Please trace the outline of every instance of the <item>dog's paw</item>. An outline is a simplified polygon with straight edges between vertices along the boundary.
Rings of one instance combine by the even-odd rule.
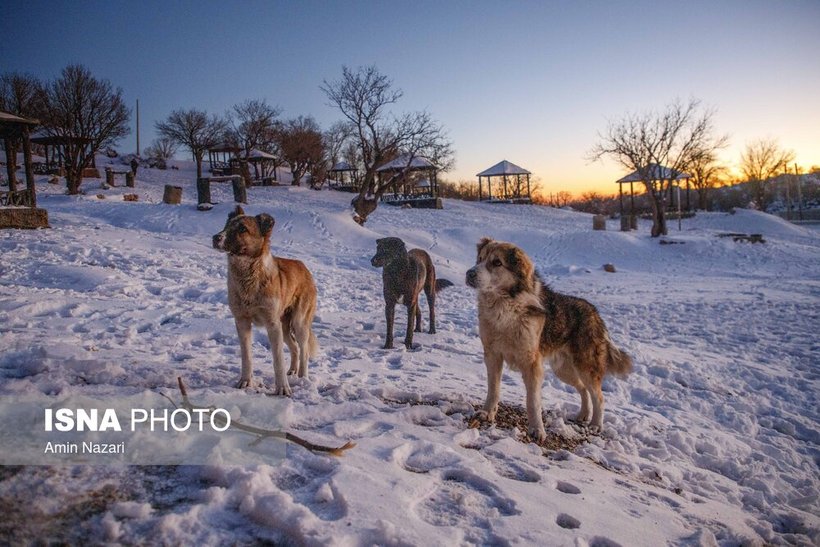
[[[241,379],[237,382],[235,387],[239,389],[243,389],[251,387],[253,387],[251,378],[239,378]]]
[[[530,437],[537,443],[541,443],[545,441],[547,437],[546,430],[542,427],[538,428],[529,428],[528,433]]]
[[[489,412],[483,409],[475,412],[472,417],[474,421],[487,422],[491,423],[495,421],[495,412]]]
[[[277,385],[274,390],[274,395],[279,396],[284,396],[288,397],[292,396],[292,390],[289,384],[286,382],[282,385]]]
[[[431,327],[428,332],[430,334],[436,334],[436,329],[432,327]]]
[[[391,343],[385,343],[385,345],[381,348],[384,349],[394,349],[394,346],[391,341]]]

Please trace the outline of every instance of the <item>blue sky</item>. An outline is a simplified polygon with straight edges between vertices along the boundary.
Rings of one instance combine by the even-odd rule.
[[[0,31],[3,37],[0,71],[23,71],[50,80],[68,63],[81,63],[122,89],[129,106],[140,100],[142,146],[153,140],[153,124],[174,109],[196,107],[220,114],[244,99],[263,98],[284,109],[283,117],[312,114],[324,128],[339,118],[318,87],[324,79],[338,79],[342,66],[376,65],[405,92],[399,110],[427,109],[447,128],[456,148],[456,167],[446,178],[474,180],[476,173],[505,158],[534,172],[546,191],[615,190],[613,181],[623,174],[614,163],[589,164],[584,157],[608,121],[629,112],[660,108],[676,98],[696,97],[717,109],[717,129],[731,135],[732,147],[725,152],[725,163],[736,167],[743,145],[756,138],[773,137],[795,152],[803,168],[820,163],[820,11],[819,1],[557,2],[452,1],[314,2],[223,2],[30,1],[6,0],[0,8]],[[120,143],[123,150],[135,149],[134,135]]]

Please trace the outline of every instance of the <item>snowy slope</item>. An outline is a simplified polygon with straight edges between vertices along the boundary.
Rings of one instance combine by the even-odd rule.
[[[274,215],[273,253],[303,260],[317,278],[319,304],[314,328],[322,348],[309,381],[295,381],[281,419],[294,431],[329,445],[353,439],[358,445],[341,458],[316,455],[291,445],[284,461],[248,466],[6,468],[0,476],[0,504],[10,516],[0,532],[15,541],[38,537],[64,540],[217,544],[265,541],[312,544],[371,545],[506,543],[550,545],[815,544],[820,540],[820,506],[818,409],[820,268],[820,234],[755,211],[698,215],[669,236],[682,244],[659,246],[643,224],[638,233],[592,232],[590,215],[538,207],[479,204],[447,200],[443,211],[380,208],[363,228],[351,221],[348,194],[288,187],[250,188],[247,212]],[[265,398],[274,385],[267,338],[258,330],[253,341],[257,389],[233,390],[239,369],[239,349],[226,299],[225,259],[209,245],[232,206],[229,186],[215,184],[212,193],[219,204],[210,212],[196,212],[194,173],[183,163],[178,171],[139,170],[136,203],[120,201],[127,188],[98,189],[98,181],[85,181],[86,196],[70,197],[41,180],[39,203],[50,211],[51,231],[0,232],[0,394],[116,395],[152,390],[174,395],[176,376],[183,376],[199,403],[227,393],[246,403]],[[566,420],[578,411],[577,394],[548,375],[543,391],[547,428],[574,449],[547,451],[520,441],[510,428],[469,429],[464,420],[483,399],[485,386],[474,294],[462,281],[481,235],[521,244],[554,289],[588,298],[599,308],[617,344],[633,356],[636,370],[626,381],[607,379],[605,426],[602,436],[590,436]],[[438,334],[417,333],[418,351],[383,350],[384,323],[379,271],[369,265],[377,237],[396,236],[431,253],[439,275],[457,283],[438,296]],[[524,391],[519,375],[505,373],[501,401],[522,407]],[[182,206],[162,205],[162,186],[171,183],[185,187]],[[768,243],[756,246],[716,236],[723,232],[762,233]],[[403,335],[403,311],[397,312],[397,333]],[[614,263],[617,274],[603,272],[603,263]]]

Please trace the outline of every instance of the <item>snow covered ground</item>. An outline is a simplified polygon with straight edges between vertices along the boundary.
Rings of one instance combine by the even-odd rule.
[[[340,459],[289,446],[286,458],[251,466],[29,466],[0,468],[0,542],[47,541],[200,544],[271,542],[352,545],[526,544],[591,546],[813,544],[820,542],[819,420],[820,232],[756,212],[700,214],[668,237],[683,244],[659,245],[642,222],[639,232],[592,232],[590,215],[532,206],[479,204],[447,200],[442,211],[380,207],[363,228],[351,221],[348,194],[289,187],[249,188],[248,214],[268,212],[277,219],[271,244],[275,254],[304,260],[316,278],[320,299],[314,328],[322,349],[311,365],[311,381],[293,381],[293,394],[278,419],[303,436],[325,444],[358,443]],[[214,211],[196,212],[194,175],[187,163],[178,171],[139,170],[136,189],[101,189],[94,178],[84,183],[85,196],[70,197],[43,179],[38,186],[40,205],[49,211],[52,230],[0,231],[0,393],[4,398],[26,394],[124,396],[151,390],[175,396],[177,375],[184,377],[197,404],[228,395],[243,403],[264,400],[274,384],[268,342],[261,330],[253,338],[257,388],[240,391],[231,387],[239,376],[239,347],[226,301],[226,259],[210,246],[232,205],[229,185],[213,184]],[[626,381],[607,379],[605,426],[601,436],[590,436],[567,420],[579,410],[577,394],[548,374],[542,394],[548,430],[574,448],[545,451],[506,428],[469,429],[465,419],[485,395],[485,374],[477,331],[475,294],[462,282],[482,235],[522,245],[555,290],[585,297],[598,307],[617,344],[633,356],[636,370]],[[379,271],[369,265],[377,237],[396,236],[431,253],[439,275],[457,283],[438,295],[438,334],[416,334],[416,351],[381,349],[385,329]],[[525,392],[519,375],[505,373],[501,402],[521,408]],[[161,204],[164,183],[184,186],[182,206]],[[723,232],[762,233],[767,243],[754,245],[716,236]],[[122,193],[138,193],[139,202],[123,202]],[[601,270],[604,263],[615,264],[615,275]]]

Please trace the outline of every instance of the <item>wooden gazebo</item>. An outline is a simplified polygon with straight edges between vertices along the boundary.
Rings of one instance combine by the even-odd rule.
[[[398,205],[408,203],[412,206],[423,208],[441,208],[441,203],[437,196],[437,177],[438,167],[428,159],[422,156],[411,156],[403,153],[393,160],[382,165],[376,169],[381,185],[386,177],[392,177],[392,193],[385,193],[382,197],[382,201]],[[425,184],[421,186],[420,181],[427,179]]]
[[[219,175],[227,174],[230,169],[230,161],[238,155],[239,151],[239,147],[227,142],[223,142],[208,148],[208,155],[211,173],[218,176]]]
[[[340,161],[332,166],[328,173],[334,182],[330,184],[333,189],[341,191],[358,192],[360,188],[359,172],[358,168],[345,161]]]
[[[252,149],[249,154],[248,158],[248,162],[253,165],[255,178],[254,182],[260,183],[263,185],[269,185],[277,181],[277,176],[276,171],[279,160],[275,155],[258,149]]]
[[[55,174],[59,176],[64,176],[64,168],[67,149],[74,147],[84,147],[91,144],[91,138],[79,136],[59,135],[50,134],[44,130],[40,130],[32,135],[30,139],[31,143],[42,147],[45,160],[44,164],[34,166],[34,171],[40,174]],[[83,173],[83,177],[100,177],[96,169],[96,158],[92,156],[92,164],[88,171]]]
[[[681,181],[686,180],[687,204],[687,210],[689,206],[689,179],[691,179],[691,175],[668,167],[657,164],[649,164],[647,171],[650,180],[645,182]],[[634,192],[634,183],[639,182],[644,183],[644,178],[638,169],[616,181],[619,186],[620,215],[625,215],[624,206],[624,193],[623,186],[628,183],[630,190],[630,215],[635,215]]]
[[[504,160],[477,174],[479,181],[479,200],[484,201],[502,203],[532,203],[531,197],[530,178],[531,172],[508,161]],[[493,193],[492,178],[500,179],[502,186]],[[484,190],[484,182],[486,182],[486,194]]]
[[[26,190],[18,190],[15,185],[16,179],[15,167],[16,159],[16,152],[14,158],[6,157],[9,191],[0,191],[0,204],[6,207],[0,207],[0,228],[29,228],[48,227],[48,216],[45,210],[36,208],[36,190],[32,165],[32,158],[30,138],[30,130],[37,125],[38,121],[24,118],[5,112],[0,111],[0,139],[7,143],[15,141],[21,141],[24,159],[24,168],[26,179]],[[6,146],[7,151],[13,148]]]

